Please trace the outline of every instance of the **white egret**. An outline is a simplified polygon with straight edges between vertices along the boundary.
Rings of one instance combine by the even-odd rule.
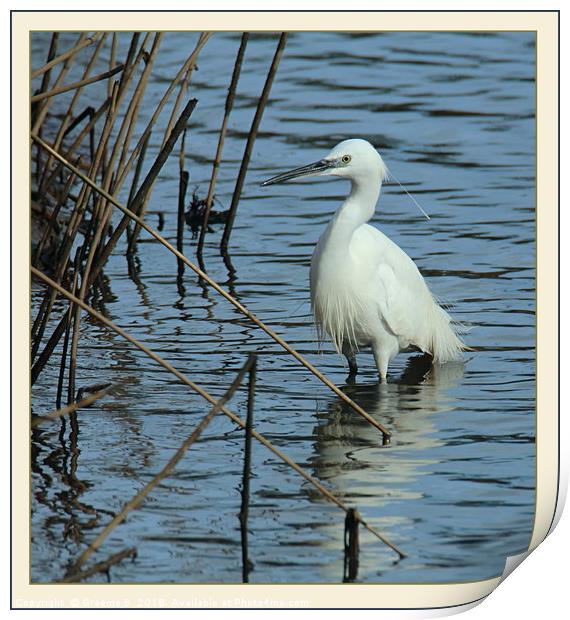
[[[332,149],[328,155],[319,161],[278,175],[264,182],[263,186],[279,183],[302,177],[330,175],[351,180],[351,193],[338,209],[319,240],[312,256],[310,273],[311,303],[316,325],[321,335],[327,333],[338,352],[347,358],[351,378],[357,373],[356,354],[361,348],[372,347],[381,382],[385,382],[389,363],[401,351],[419,350],[430,355],[437,364],[461,359],[463,350],[469,349],[459,337],[448,313],[439,306],[415,264],[405,252],[378,229],[367,224],[374,214],[383,181],[387,178],[388,170],[381,157],[370,143],[361,139],[351,139],[342,142]]]

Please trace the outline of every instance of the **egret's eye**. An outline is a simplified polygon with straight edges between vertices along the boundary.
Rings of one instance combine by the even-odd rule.
[[[343,155],[341,159],[342,163],[348,164],[351,160],[351,156],[349,155]]]

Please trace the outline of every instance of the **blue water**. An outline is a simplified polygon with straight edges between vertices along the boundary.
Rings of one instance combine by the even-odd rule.
[[[533,33],[394,33],[373,34],[295,33],[290,36],[254,148],[229,249],[235,273],[232,277],[219,255],[220,225],[208,236],[204,257],[209,273],[337,383],[345,386],[346,367],[327,342],[319,352],[308,303],[308,267],[313,246],[348,189],[346,183],[322,181],[260,188],[259,183],[273,174],[319,159],[340,140],[351,137],[367,138],[379,149],[392,173],[410,190],[432,218],[425,221],[398,185],[385,186],[373,221],[415,260],[437,297],[452,305],[453,316],[470,327],[465,340],[476,349],[463,364],[439,367],[419,383],[401,378],[410,356],[400,355],[391,366],[388,386],[378,386],[371,354],[361,353],[358,382],[345,390],[393,433],[392,445],[382,448],[379,434],[212,290],[200,288],[194,275],[186,272],[183,295],[177,286],[175,258],[143,232],[138,252],[140,284],[130,279],[122,245],[105,268],[110,293],[103,306],[108,316],[214,394],[221,394],[251,351],[259,353],[255,414],[256,428],[408,554],[402,561],[368,532],[361,530],[358,582],[452,582],[483,579],[501,574],[506,558],[527,548],[533,527],[535,492],[535,55]],[[55,581],[128,499],[161,468],[209,408],[197,396],[116,335],[84,315],[79,346],[78,387],[109,380],[114,391],[78,416],[79,434],[58,422],[33,433],[32,580]],[[111,582],[241,582],[241,554],[238,518],[243,457],[243,433],[220,414],[174,472],[126,522],[117,527],[94,558],[98,560],[127,546],[136,546],[139,557],[111,568]],[[254,443],[249,532],[252,582],[338,583],[343,577],[343,513],[262,446]],[[192,189],[205,196],[240,34],[215,34],[202,51],[188,93],[199,100],[188,127],[186,163]],[[229,206],[249,127],[278,38],[275,34],[253,34],[247,49],[219,176],[216,210]],[[195,45],[196,34],[168,33],[164,38],[144,102],[142,118],[148,118],[167,84]],[[156,211],[165,214],[164,237],[175,241],[179,158],[174,154],[154,187],[148,223],[157,226]],[[58,363],[54,359],[33,388],[33,411],[38,415],[54,410]],[[32,36],[34,67],[44,62],[50,35]],[[230,404],[233,411],[245,417],[246,392],[243,388]],[[161,131],[155,131],[146,162],[159,151]],[[192,260],[196,242],[187,230],[185,253]],[[119,51],[128,47],[129,35],[121,33]],[[34,284],[33,314],[42,289]],[[52,111],[64,109],[64,95]],[[89,93],[105,96],[95,84]]]

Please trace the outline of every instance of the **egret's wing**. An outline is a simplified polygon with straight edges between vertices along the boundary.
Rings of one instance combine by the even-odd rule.
[[[418,332],[422,324],[420,303],[417,294],[413,295],[413,289],[409,282],[402,281],[400,273],[387,263],[378,265],[377,276],[382,292],[378,297],[379,314],[386,326],[400,341],[400,346],[406,349],[411,343],[420,347]]]
[[[380,290],[376,298],[380,317],[391,332],[400,339],[400,345],[404,348],[410,345],[415,345],[421,348],[425,346],[422,330],[426,319],[426,314],[433,304],[433,298],[424,280],[412,259],[398,246],[376,228],[367,225],[359,232],[361,247],[374,247],[374,253],[369,252],[368,260],[375,261],[375,282]]]

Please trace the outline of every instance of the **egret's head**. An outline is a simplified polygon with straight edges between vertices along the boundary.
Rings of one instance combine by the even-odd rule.
[[[347,178],[353,181],[369,181],[374,178],[380,183],[387,179],[388,171],[381,157],[370,143],[361,139],[350,139],[342,142],[333,148],[327,156],[316,162],[275,176],[262,183],[262,186],[280,183],[298,178],[312,176],[334,176]]]

